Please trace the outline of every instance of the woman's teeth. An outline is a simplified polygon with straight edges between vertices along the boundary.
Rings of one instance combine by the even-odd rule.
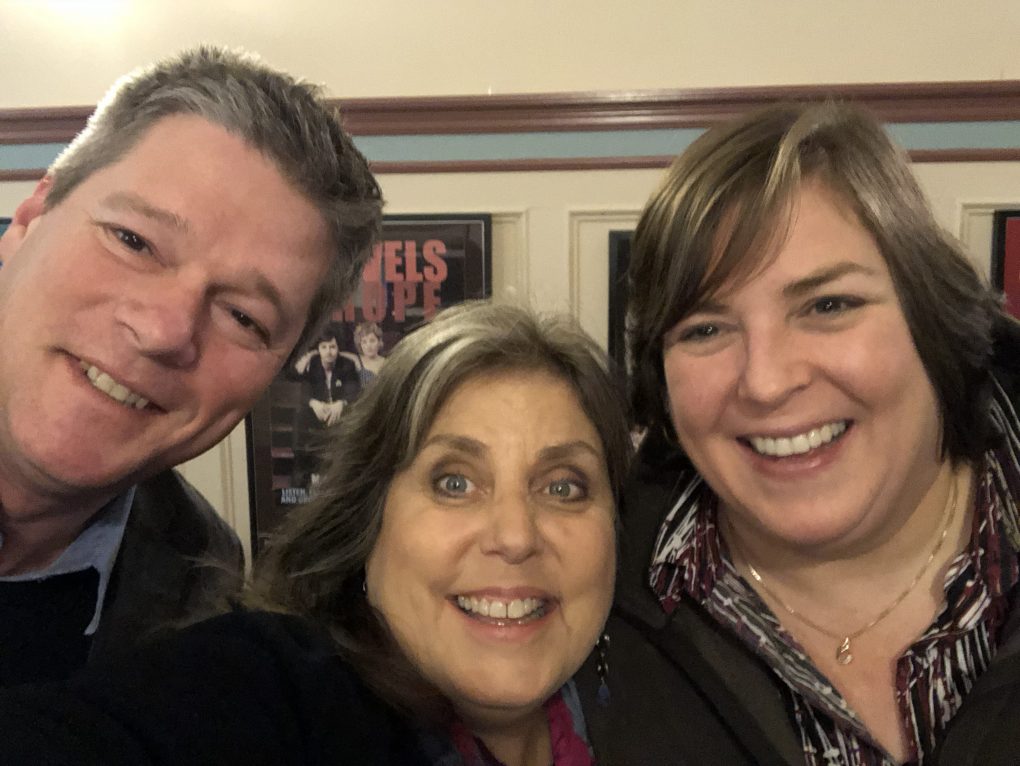
[[[132,391],[95,366],[83,361],[79,364],[93,386],[121,404],[138,409],[143,409],[149,404],[148,400]]]
[[[507,601],[502,600],[462,596],[458,596],[456,601],[461,610],[468,613],[496,619],[511,619],[516,620],[540,616],[544,613],[545,600],[536,598],[515,599]]]
[[[760,454],[775,457],[782,457],[805,454],[811,450],[829,443],[844,433],[847,427],[846,421],[837,421],[792,437],[773,438],[769,437],[752,437],[748,440],[756,452]]]

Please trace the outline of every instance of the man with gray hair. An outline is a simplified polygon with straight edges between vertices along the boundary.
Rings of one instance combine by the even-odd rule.
[[[381,192],[367,165],[317,89],[265,66],[246,54],[200,47],[136,72],[116,84],[79,134],[17,211],[0,242],[0,593],[0,685],[63,678],[89,659],[194,613],[225,570],[237,571],[242,559],[236,538],[206,503],[172,468],[217,443],[243,417],[299,344],[307,340],[359,277],[381,218]]]

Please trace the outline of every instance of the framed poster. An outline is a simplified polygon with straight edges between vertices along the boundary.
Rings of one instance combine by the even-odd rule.
[[[609,312],[608,333],[608,354],[618,365],[621,370],[627,370],[626,324],[628,287],[627,275],[633,231],[627,230],[609,232],[609,284],[608,307]]]
[[[326,331],[306,348],[298,348],[246,420],[253,553],[291,507],[308,500],[318,480],[319,451],[326,446],[327,429],[356,398],[384,364],[387,351],[409,331],[443,308],[471,299],[488,297],[491,293],[491,216],[487,214],[386,215],[381,236],[363,273],[361,283],[347,303],[333,308]]]
[[[992,280],[994,286],[1003,291],[1006,299],[1006,309],[1015,317],[1020,318],[1020,210],[999,210],[994,213],[993,224]]]

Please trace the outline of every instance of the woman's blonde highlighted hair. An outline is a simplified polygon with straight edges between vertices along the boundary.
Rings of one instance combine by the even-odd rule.
[[[722,288],[750,278],[767,265],[785,240],[796,196],[804,181],[820,181],[873,236],[887,264],[916,347],[938,397],[943,425],[942,452],[955,460],[977,458],[987,446],[991,427],[987,419],[993,327],[1005,319],[1000,300],[976,273],[956,241],[937,224],[901,149],[895,146],[877,121],[862,110],[842,103],[777,105],[709,130],[676,159],[641,215],[633,243],[630,264],[629,335],[634,378],[631,397],[639,424],[662,431],[667,438],[675,439],[665,397],[662,344],[664,334]]]
[[[603,351],[571,320],[556,316],[539,316],[520,308],[474,301],[444,311],[397,343],[374,382],[343,415],[332,433],[321,480],[311,502],[291,512],[256,568],[257,576],[248,600],[250,606],[303,615],[329,627],[342,652],[377,692],[410,715],[435,717],[447,710],[444,701],[419,676],[396,647],[381,616],[368,604],[363,592],[364,566],[378,538],[390,482],[413,461],[442,405],[459,385],[477,376],[503,372],[541,371],[550,373],[568,383],[600,436],[613,495],[618,501],[631,452],[623,388]]]

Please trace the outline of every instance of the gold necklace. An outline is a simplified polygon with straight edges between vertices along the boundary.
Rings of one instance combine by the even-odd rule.
[[[789,605],[771,589],[766,584],[758,571],[745,554],[743,557],[751,575],[767,594],[789,614],[820,633],[840,642],[835,655],[837,661],[841,666],[849,665],[854,659],[851,649],[851,642],[875,626],[886,617],[912,592],[932,563],[943,545],[955,514],[957,494],[957,482],[954,475],[945,511],[946,521],[933,549],[908,586],[886,607],[874,618],[860,629],[847,633],[835,633],[819,625]]]

